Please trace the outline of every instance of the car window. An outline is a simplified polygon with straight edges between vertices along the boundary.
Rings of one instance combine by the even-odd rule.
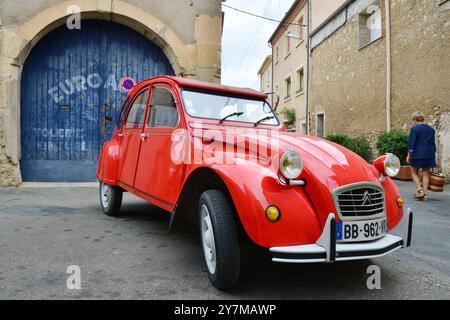
[[[127,109],[128,104],[130,99],[130,96],[127,96],[123,104],[120,112],[116,122],[116,128],[121,128],[122,126],[125,113],[125,112]]]
[[[145,89],[144,91],[140,93],[134,101],[132,105],[128,114],[125,126],[126,129],[137,129],[142,128],[144,120],[146,107],[148,99],[149,94],[149,90]]]
[[[266,101],[248,99],[237,97],[220,95],[210,93],[185,90],[182,92],[185,110],[192,117],[212,119],[220,120],[226,117],[227,120],[251,123],[256,123],[260,121],[260,123],[268,125],[278,125],[278,120],[271,107]]]
[[[176,103],[174,97],[171,92],[167,89],[162,87],[154,87],[152,91],[150,106],[150,112],[147,123],[147,128],[159,128],[163,127],[168,128],[173,128],[177,126],[178,122],[179,116]]]

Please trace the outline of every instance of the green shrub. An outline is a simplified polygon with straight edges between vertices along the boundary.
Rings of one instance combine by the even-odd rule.
[[[349,138],[349,137],[345,135],[334,134],[330,135],[332,134],[328,135],[324,138],[330,141],[334,142],[341,145],[344,145]]]
[[[370,161],[372,157],[372,149],[369,144],[365,139],[357,137],[353,138],[349,137],[345,135],[340,135],[337,134],[333,135],[326,135],[326,139],[341,145],[357,154],[367,161]]]
[[[285,108],[280,112],[286,119],[289,124],[294,124],[296,121],[296,112],[294,108]]]
[[[372,157],[372,149],[370,145],[365,139],[361,138],[349,138],[344,146],[350,150],[351,150],[360,156],[367,161],[370,161]]]
[[[390,132],[384,132],[378,136],[377,147],[379,155],[383,155],[387,153],[391,153],[397,156],[400,160],[402,165],[406,165],[406,159],[408,147],[408,136],[405,132],[399,131],[392,131]]]

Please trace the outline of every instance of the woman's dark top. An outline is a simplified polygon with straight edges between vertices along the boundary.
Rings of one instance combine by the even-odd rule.
[[[408,150],[411,154],[411,157],[413,161],[413,167],[414,165],[414,160],[419,160],[426,159],[431,161],[426,161],[427,166],[426,167],[434,165],[435,167],[435,155],[436,151],[435,138],[435,130],[430,126],[426,124],[417,124],[411,129],[409,137]],[[424,163],[421,160],[420,163]],[[418,161],[415,162],[418,163]]]

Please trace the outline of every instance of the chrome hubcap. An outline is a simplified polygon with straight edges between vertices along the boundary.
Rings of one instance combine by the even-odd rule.
[[[110,198],[110,186],[104,183],[102,183],[101,194],[101,199],[103,207],[106,208],[109,206]]]
[[[216,252],[214,235],[214,231],[212,225],[211,219],[208,208],[204,204],[201,208],[201,228],[202,242],[204,254],[208,269],[211,274],[214,274],[216,267]]]

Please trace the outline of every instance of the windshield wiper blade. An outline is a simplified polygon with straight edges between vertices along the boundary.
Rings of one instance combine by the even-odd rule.
[[[265,121],[270,120],[275,118],[275,116],[268,116],[266,117],[261,119],[256,122],[255,122],[254,126],[256,126]]]
[[[244,114],[244,112],[236,112],[232,113],[222,118],[221,118],[219,122],[221,123],[228,119],[229,118],[235,116],[240,116]]]

